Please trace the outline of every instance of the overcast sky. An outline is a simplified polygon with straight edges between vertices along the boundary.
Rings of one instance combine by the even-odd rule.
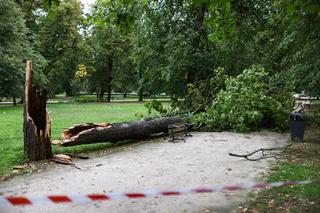
[[[84,5],[85,9],[84,7],[84,11],[85,13],[89,12],[90,5],[94,3],[96,1],[94,0],[80,0]]]

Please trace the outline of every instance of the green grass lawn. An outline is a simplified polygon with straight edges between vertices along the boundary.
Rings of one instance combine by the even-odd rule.
[[[47,108],[50,113],[52,121],[52,140],[59,139],[63,128],[72,126],[74,124],[88,122],[116,122],[137,120],[139,118],[134,115],[137,113],[146,115],[147,111],[143,103],[97,103],[77,104],[68,103],[62,104],[48,104]],[[23,132],[22,128],[23,122],[23,113],[22,106],[0,105],[0,176],[11,173],[14,165],[23,163],[25,160],[23,153]],[[69,152],[78,153],[87,152],[95,150],[100,150],[109,147],[109,142],[100,144],[84,145],[64,148],[54,147],[54,153]]]

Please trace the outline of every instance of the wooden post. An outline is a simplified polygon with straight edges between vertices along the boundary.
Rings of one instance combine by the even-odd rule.
[[[33,74],[32,65],[32,61],[27,61],[26,70],[25,92],[24,111],[24,150],[26,157],[30,160],[38,160],[47,159],[52,157],[52,152],[50,139],[51,133],[51,121],[48,113],[46,110],[47,90],[38,91],[35,85],[33,85],[32,78]]]

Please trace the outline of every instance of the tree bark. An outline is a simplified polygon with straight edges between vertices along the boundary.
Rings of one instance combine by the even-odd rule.
[[[195,6],[195,17],[193,25],[196,34],[192,42],[192,57],[191,65],[189,65],[189,69],[187,71],[186,79],[187,83],[193,83],[198,81],[197,68],[196,63],[194,60],[197,58],[194,56],[200,48],[201,38],[201,37],[205,32],[203,28],[203,25],[206,12],[208,9],[208,2],[204,2],[199,5],[200,6]]]
[[[69,82],[65,82],[63,86],[64,86],[65,91],[66,95],[66,97],[72,97],[73,95],[73,94],[72,88]]]
[[[41,91],[37,91],[36,87],[32,82],[32,62],[27,60],[26,75],[25,90],[24,113],[24,150],[26,157],[30,160],[40,160],[50,158],[52,157],[52,152],[50,139],[51,133],[51,120],[49,115],[46,110],[47,92],[46,90]]]
[[[203,34],[204,28],[203,30],[203,25],[205,14],[208,8],[208,4],[205,2],[200,5],[202,6],[197,7],[196,10],[196,17],[193,24],[196,32],[197,33],[194,39],[193,40],[192,45],[194,53],[195,52],[199,49],[200,45],[201,38],[201,34]]]
[[[105,92],[104,88],[101,88],[99,96],[100,99],[102,100],[104,96]]]
[[[18,103],[19,104],[23,104],[24,102],[24,98],[23,95]]]
[[[110,142],[112,143],[120,141],[129,140],[137,140],[144,139],[148,138],[157,133],[168,132],[168,125],[173,124],[178,122],[182,122],[182,119],[174,117],[168,117],[170,118],[165,118],[148,121],[143,121],[124,123],[112,123],[114,124],[106,123],[96,124],[92,123],[82,124],[78,124],[72,127],[65,129],[64,130],[61,136],[62,137],[61,141],[54,143],[62,146],[70,146],[75,145],[97,143],[106,142]]]
[[[139,81],[138,96],[138,101],[141,102],[143,101],[143,84],[144,82],[142,78],[142,72],[143,71],[139,70]]]
[[[111,102],[111,98],[112,86],[112,79],[113,63],[113,56],[110,56],[108,60],[108,81],[107,90],[108,94],[107,98],[107,102]]]
[[[143,75],[141,65],[141,61],[138,65],[138,77],[139,81],[138,86],[139,86],[138,91],[138,101],[141,102],[143,101],[143,84],[144,82],[142,78],[143,78]],[[138,39],[138,47],[140,48],[141,46],[140,39]],[[140,38],[140,31],[138,31],[138,38]]]

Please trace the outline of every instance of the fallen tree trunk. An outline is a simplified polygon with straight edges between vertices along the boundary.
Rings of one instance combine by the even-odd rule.
[[[145,139],[150,137],[154,134],[164,132],[168,132],[168,125],[183,121],[182,119],[174,117],[170,117],[168,118],[156,119],[148,121],[129,122],[123,123],[114,123],[112,124],[108,123],[94,124],[96,123],[80,124],[76,125],[70,128],[64,130],[61,136],[62,137],[61,141],[55,142],[55,144],[63,146],[71,146],[75,145],[97,143],[106,142],[110,142],[112,143],[120,141],[129,140],[136,140]]]

